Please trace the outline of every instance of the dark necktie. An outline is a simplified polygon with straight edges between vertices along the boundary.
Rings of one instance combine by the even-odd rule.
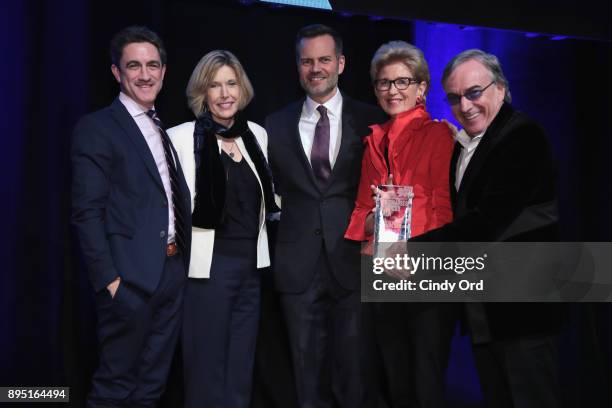
[[[327,110],[323,105],[319,105],[316,109],[320,112],[320,117],[316,125],[311,153],[311,165],[315,176],[320,187],[322,187],[326,185],[331,173],[331,167],[329,159],[330,131],[330,125]]]
[[[169,176],[171,188],[171,192],[172,206],[174,213],[175,241],[180,250],[184,250],[185,236],[183,225],[184,218],[181,210],[181,206],[177,204],[181,202],[181,192],[179,186],[177,169],[174,163],[169,136],[167,134],[161,121],[154,110],[149,110],[146,114],[151,118],[159,130],[165,155],[166,162],[169,172]]]

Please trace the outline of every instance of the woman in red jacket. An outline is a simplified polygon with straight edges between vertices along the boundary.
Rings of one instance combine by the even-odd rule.
[[[449,189],[449,168],[454,142],[448,126],[443,123],[433,121],[425,109],[425,101],[430,79],[427,63],[420,49],[401,41],[393,41],[380,47],[374,56],[371,65],[371,74],[378,103],[391,118],[387,123],[371,126],[372,133],[365,138],[365,152],[363,157],[361,178],[355,207],[345,237],[352,240],[364,241],[372,239],[374,201],[372,197],[372,186],[389,183],[389,176],[393,175],[393,184],[412,186],[414,195],[412,215],[411,236],[416,236],[450,222],[452,218]]]
[[[375,185],[386,184],[412,186],[414,195],[412,211],[411,236],[416,236],[452,221],[449,187],[449,169],[454,141],[447,125],[431,119],[425,108],[425,101],[430,81],[428,66],[421,50],[403,41],[393,41],[379,47],[371,62],[371,75],[378,103],[391,118],[387,123],[371,126],[372,133],[366,137],[360,184],[356,204],[345,238],[353,240],[372,242]],[[382,303],[374,306],[375,335],[381,354],[385,377],[386,396],[391,407],[444,407],[444,378],[455,320],[455,305],[426,303]]]

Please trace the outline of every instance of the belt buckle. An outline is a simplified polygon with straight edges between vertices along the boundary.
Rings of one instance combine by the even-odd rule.
[[[178,252],[178,248],[176,244],[177,243],[171,243],[167,245],[166,252],[167,257],[171,257],[175,256]]]

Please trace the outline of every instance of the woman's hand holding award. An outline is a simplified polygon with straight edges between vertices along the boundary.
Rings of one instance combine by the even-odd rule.
[[[394,185],[392,175],[390,175],[387,183],[379,185],[374,189],[375,194],[374,225],[374,248],[373,253],[374,257],[394,257],[398,254],[402,255],[406,253],[406,245],[401,243],[405,242],[410,238],[411,230],[412,201],[414,196],[412,186]],[[388,274],[399,279],[407,278],[403,272],[400,277],[395,275],[400,271],[390,271]]]

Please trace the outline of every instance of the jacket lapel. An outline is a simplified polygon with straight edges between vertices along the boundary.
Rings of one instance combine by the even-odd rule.
[[[456,210],[458,198],[458,192],[455,186],[456,182],[456,171],[459,157],[463,148],[459,142],[455,142],[454,148],[449,171],[450,172],[449,177],[450,189],[451,201],[453,212],[456,213]]]
[[[296,104],[289,117],[288,128],[294,128],[291,136],[292,150],[296,152],[298,159],[302,164],[306,173],[309,175],[309,179],[316,189],[320,191],[319,187],[317,182],[309,160],[304,150],[301,139],[299,128],[299,124],[305,99],[304,97],[301,101]]]
[[[470,186],[474,181],[486,160],[491,149],[499,142],[501,133],[509,118],[512,116],[513,110],[510,105],[504,103],[497,115],[485,132],[464,173],[458,193],[460,197],[464,192],[469,190]]]
[[[119,100],[120,99],[116,99],[111,106],[113,115],[115,119],[131,141],[150,174],[162,192],[165,194],[165,192],[161,178],[154,159],[149,147],[146,142],[144,137],[141,132],[136,123],[127,110]]]
[[[385,152],[381,148],[383,138],[388,129],[387,124],[380,125],[378,124],[370,125],[371,133],[372,134],[364,138],[365,143],[370,145],[371,163],[379,175],[382,180],[386,180],[388,170],[386,165]]]
[[[337,175],[342,169],[345,161],[353,159],[352,155],[350,153],[351,146],[355,143],[363,145],[363,141],[360,139],[363,129],[358,129],[358,126],[353,115],[354,109],[352,105],[352,100],[344,94],[342,94],[343,100],[341,114],[341,125],[339,139],[340,147],[326,188],[333,184],[333,182]],[[357,159],[361,162],[362,156]],[[364,138],[368,133],[363,134]]]
[[[355,126],[350,113],[350,100],[343,94],[343,103],[341,115],[341,127],[339,137],[340,148],[338,150],[338,154],[331,172],[328,184],[327,186],[331,185],[334,179],[341,168],[343,161],[347,158],[349,146],[351,145],[352,139],[356,134]]]

